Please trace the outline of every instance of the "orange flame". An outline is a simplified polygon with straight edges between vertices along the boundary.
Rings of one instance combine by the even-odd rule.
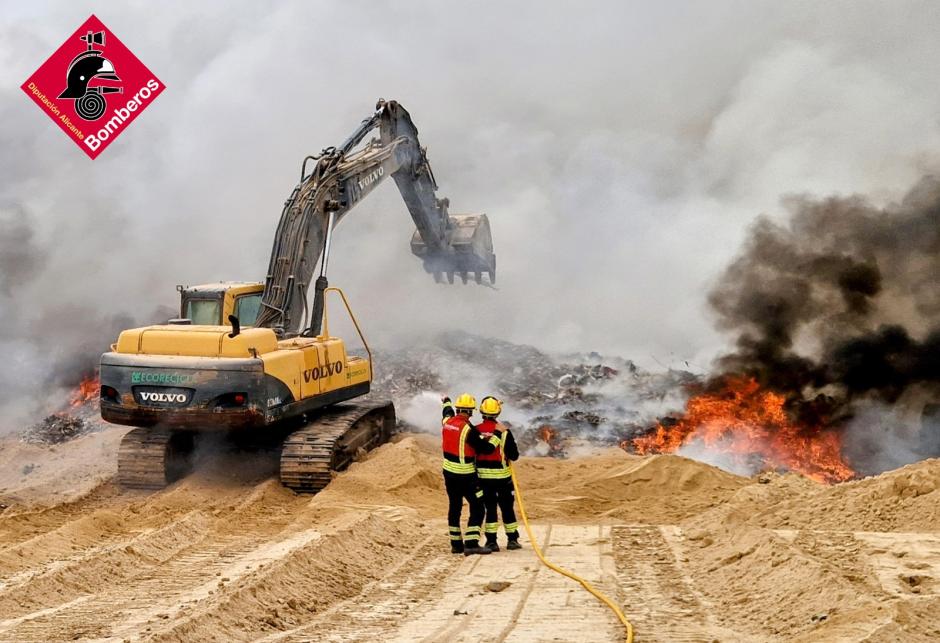
[[[549,425],[542,425],[538,430],[538,439],[540,440],[548,445],[550,454],[562,452],[563,446],[558,439],[558,431]]]
[[[759,459],[765,467],[798,472],[818,482],[831,483],[847,480],[856,475],[841,455],[841,437],[836,431],[820,427],[800,426],[794,423],[785,408],[786,397],[778,393],[762,389],[755,379],[743,377],[727,377],[722,390],[693,397],[687,402],[685,415],[670,427],[659,423],[650,433],[620,444],[624,448],[632,447],[638,454],[671,453],[694,441],[701,442],[708,449],[729,454],[739,460]]]
[[[78,407],[95,398],[98,394],[100,386],[99,378],[97,372],[83,377],[79,384],[73,391],[70,396],[69,403],[69,407],[74,408]]]
[[[553,438],[557,432],[551,427],[547,425],[543,425],[538,429],[539,439],[548,444],[551,444]]]

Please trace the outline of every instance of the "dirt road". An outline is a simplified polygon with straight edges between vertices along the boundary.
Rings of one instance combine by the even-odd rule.
[[[214,453],[206,457],[195,474],[159,493],[123,492],[106,479],[77,475],[57,451],[63,479],[73,481],[70,493],[46,487],[39,502],[6,488],[0,495],[10,507],[0,513],[0,641],[104,640],[109,641],[618,641],[623,632],[611,613],[574,583],[538,565],[528,541],[522,551],[467,558],[448,553],[435,443],[422,435],[385,446],[341,476],[316,497],[295,496],[271,478],[275,461],[269,454]],[[582,575],[618,601],[637,628],[637,641],[929,641],[940,635],[940,524],[937,513],[940,462],[926,463],[874,479],[827,488],[788,475],[760,483],[675,457],[635,458],[615,451],[567,461],[533,460],[520,467],[537,536],[550,559]],[[502,592],[486,591],[491,580],[510,583]],[[6,457],[17,446],[4,444]],[[105,435],[82,440],[114,440]]]

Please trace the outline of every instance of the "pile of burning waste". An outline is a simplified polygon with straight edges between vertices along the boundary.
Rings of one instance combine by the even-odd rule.
[[[522,451],[529,455],[566,457],[575,444],[616,447],[649,429],[659,413],[674,409],[684,401],[687,387],[700,379],[687,371],[670,370],[664,373],[649,373],[629,360],[616,357],[608,358],[596,353],[553,356],[529,346],[454,331],[441,334],[417,346],[377,352],[374,394],[379,397],[390,397],[404,410],[405,420],[416,428],[433,426],[437,397],[444,394],[454,395],[466,389],[478,395],[494,395],[505,402],[505,410],[501,420],[512,428]],[[408,409],[414,406],[414,399],[427,399],[421,408],[426,418],[411,419]]]
[[[408,408],[408,400],[432,391],[452,394],[466,382],[485,380],[490,388],[477,394],[494,394],[506,403],[503,421],[513,429],[522,452],[531,456],[567,457],[576,445],[618,447],[635,454],[686,452],[688,445],[701,445],[703,450],[725,455],[724,462],[741,471],[795,471],[825,483],[851,479],[856,474],[843,457],[837,431],[805,425],[791,418],[783,395],[761,388],[754,379],[732,377],[709,381],[686,371],[674,370],[658,373],[645,371],[629,360],[597,354],[552,356],[533,348],[456,331],[442,334],[419,347],[382,353],[377,361],[376,394],[392,397],[400,407]],[[474,347],[496,347],[484,355]]]
[[[47,416],[39,422],[27,428],[22,434],[22,441],[35,444],[60,444],[85,434],[91,431],[91,425],[82,419],[66,413],[55,413]]]
[[[66,403],[62,409],[48,415],[38,422],[25,428],[20,435],[21,440],[28,443],[49,445],[63,443],[89,433],[99,430],[102,425],[99,418],[98,405],[98,395],[99,385],[97,373],[89,373],[73,388]]]
[[[702,459],[740,473],[796,472],[823,483],[842,482],[858,475],[844,454],[840,423],[825,415],[823,403],[795,405],[785,393],[761,385],[754,377],[730,375],[703,377],[684,371],[647,372],[627,359],[590,354],[553,356],[533,348],[460,332],[447,332],[415,347],[377,353],[374,395],[393,398],[411,429],[435,430],[439,395],[454,395],[466,389],[478,395],[492,394],[505,401],[503,422],[512,428],[524,455],[567,458],[578,446],[617,447],[636,454],[676,453]],[[416,408],[414,400],[426,401]],[[409,412],[420,407],[420,415]],[[476,347],[487,346],[485,354]]]

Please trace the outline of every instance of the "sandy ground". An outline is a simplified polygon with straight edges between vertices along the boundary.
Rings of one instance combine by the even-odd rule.
[[[276,454],[206,453],[194,474],[160,493],[126,492],[112,484],[115,447],[124,430],[113,428],[55,447],[30,446],[7,439],[0,446],[0,590],[0,641],[106,640],[111,641],[618,641],[623,634],[612,614],[572,582],[538,565],[525,537],[525,550],[468,558],[449,554],[436,440],[426,435],[402,435],[341,475],[317,497],[296,496],[275,481]],[[870,479],[825,488],[795,476],[738,477],[673,455],[641,458],[613,450],[570,460],[524,459],[518,467],[537,536],[551,559],[585,576],[618,601],[637,628],[637,641],[937,641],[940,632],[940,461],[928,461]],[[496,594],[484,588],[491,580],[510,583]]]

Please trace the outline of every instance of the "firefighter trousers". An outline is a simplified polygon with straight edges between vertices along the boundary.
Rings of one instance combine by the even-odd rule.
[[[449,533],[452,543],[463,540],[467,547],[475,547],[479,542],[485,510],[483,500],[483,494],[480,488],[476,473],[460,474],[444,471],[445,488],[448,496],[448,521]],[[466,530],[462,536],[460,522],[464,498],[469,503],[469,514]]]
[[[514,491],[511,477],[502,479],[481,479],[480,482],[484,495],[485,512],[486,516],[484,527],[487,542],[496,542],[500,514],[507,537],[510,541],[519,539],[518,525],[514,509]]]

